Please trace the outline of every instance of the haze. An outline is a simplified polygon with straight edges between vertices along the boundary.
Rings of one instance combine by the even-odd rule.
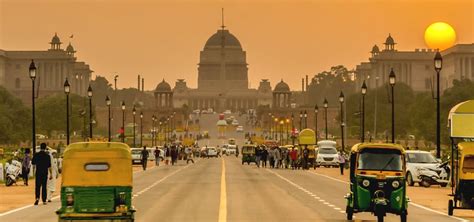
[[[426,48],[423,37],[424,29],[434,22],[443,21],[452,25],[457,33],[457,43],[470,43],[474,41],[474,1],[469,0],[419,1],[377,1],[373,0],[351,1],[217,1],[87,1],[83,0],[67,1],[45,0],[41,1],[23,0],[0,0],[0,50],[45,50],[56,31],[63,42],[64,49],[70,40],[76,49],[78,59],[89,63],[95,74],[107,77],[110,82],[115,74],[119,75],[118,87],[136,87],[136,76],[140,73],[146,80],[145,88],[151,90],[163,78],[172,83],[179,78],[186,79],[189,86],[196,87],[199,53],[206,41],[221,26],[221,8],[225,8],[225,25],[240,41],[247,54],[251,86],[255,88],[261,78],[270,78],[273,86],[282,78],[294,89],[300,89],[300,79],[305,75],[313,75],[340,63],[351,69],[357,64],[368,59],[370,48],[375,44],[381,46],[389,32],[395,38],[398,50],[413,50],[417,48]]]

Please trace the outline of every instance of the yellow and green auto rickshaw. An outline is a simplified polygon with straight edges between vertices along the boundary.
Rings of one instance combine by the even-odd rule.
[[[365,212],[370,212],[374,214],[379,222],[384,220],[386,213],[399,214],[402,222],[407,221],[407,215],[408,199],[406,196],[406,185],[404,176],[406,171],[405,152],[402,146],[397,144],[373,143],[359,143],[352,147],[350,159],[350,192],[346,197],[347,201],[346,212],[348,220],[352,220],[354,213]]]
[[[450,134],[452,143],[451,150],[451,173],[452,171],[451,180],[452,193],[453,199],[448,200],[448,215],[453,215],[454,209],[474,209],[474,100],[469,100],[456,105],[451,110],[448,117]]]
[[[316,163],[315,165],[316,158],[315,149],[314,145],[316,144],[316,135],[314,130],[310,129],[304,129],[299,133],[298,140],[299,145],[301,154],[304,155],[304,151],[307,147],[308,151],[308,155],[307,162],[303,161],[302,160],[303,167],[309,168],[310,167],[316,168]]]
[[[249,164],[248,165],[252,162],[256,163],[256,155],[255,157],[256,151],[256,147],[258,146],[251,144],[246,144],[245,146],[244,144],[241,150],[242,152],[242,165],[245,163]]]
[[[133,222],[135,210],[132,205],[132,163],[130,149],[128,145],[122,143],[108,142],[82,142],[69,145],[64,152],[63,157],[63,166],[61,186],[61,206],[56,212],[60,222],[65,221],[100,220],[115,221],[124,221]]]

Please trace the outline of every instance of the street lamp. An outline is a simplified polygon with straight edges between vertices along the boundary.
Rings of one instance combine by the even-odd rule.
[[[269,113],[268,114],[269,122],[268,123],[269,129],[268,133],[271,134],[271,125],[272,119],[271,115],[273,114]]]
[[[276,117],[274,117],[274,128],[273,126],[274,130],[274,135],[273,137],[276,141],[277,139],[277,132],[278,134],[277,130],[278,118]]]
[[[136,109],[134,105],[132,110],[133,118],[133,147],[136,147],[136,141],[135,143],[136,139],[135,129],[136,117]]]
[[[345,147],[344,140],[344,125],[345,127],[344,118],[343,106],[344,100],[344,95],[342,91],[341,90],[339,98],[340,106],[340,110],[341,126],[341,143],[342,149],[343,151]]]
[[[396,81],[396,77],[392,67],[390,74],[389,75],[389,83],[391,87],[391,93],[392,111],[392,143],[395,143],[395,111],[394,90],[394,86]]]
[[[106,99],[106,104],[108,108],[108,141],[111,142],[111,100],[109,96],[107,94]]]
[[[294,115],[292,112],[291,116],[291,120],[292,128],[291,126],[292,130],[292,137],[291,135],[292,139],[292,145],[296,144],[295,143],[295,135],[293,135],[295,131],[294,124]]]
[[[122,139],[122,143],[126,142],[125,141],[125,107],[126,109],[125,103],[123,100],[121,104],[122,114],[122,136],[121,134]]]
[[[325,110],[325,139],[328,140],[328,115],[327,111],[328,107],[328,102],[326,98],[325,97],[323,105]]]
[[[315,118],[315,127],[316,143],[318,140],[318,116],[319,108],[317,104],[316,104],[314,108]]]
[[[289,137],[288,139],[289,133],[289,125],[290,119],[288,118],[287,117],[285,121],[286,123],[285,127],[286,125],[286,144],[290,143],[289,142]]]
[[[307,112],[305,109],[304,114],[304,128],[307,128]]]
[[[299,116],[299,121],[300,119],[299,124],[299,128],[301,132],[302,129],[302,125],[303,113],[304,112],[300,111]]]
[[[66,95],[66,145],[69,145],[70,141],[70,136],[69,131],[70,133],[69,126],[69,101],[70,85],[67,79],[67,77],[64,83],[64,91]]]
[[[284,121],[282,118],[279,122],[280,126],[280,144],[283,145],[283,127]]]
[[[361,124],[361,142],[363,143],[365,139],[365,96],[367,92],[367,88],[365,80],[364,80],[361,88],[362,100],[362,108],[361,119],[362,117]]]
[[[159,124],[158,137],[159,140],[157,141],[160,141],[160,136],[162,133],[162,121],[159,121]],[[161,146],[161,141],[160,144]]]
[[[32,137],[33,155],[37,154],[36,153],[36,145],[35,120],[35,84],[36,72],[36,68],[35,64],[33,60],[32,59],[29,68],[29,75],[32,81]]]
[[[434,62],[434,67],[437,74],[437,94],[436,98],[437,110],[437,114],[436,119],[437,117],[436,136],[436,146],[437,144],[436,151],[436,156],[437,158],[441,158],[440,149],[441,144],[440,143],[440,72],[442,68],[442,57],[439,51],[440,50],[438,50],[435,55]]]
[[[171,124],[170,117],[168,117],[167,120],[167,124],[166,129],[167,127],[168,141],[169,139],[171,143],[172,142],[171,133],[170,134]]]
[[[140,147],[143,147],[143,113],[141,110],[140,115]]]
[[[91,140],[93,136],[92,127],[92,100],[93,92],[90,84],[88,88],[87,94],[89,98],[89,134]]]

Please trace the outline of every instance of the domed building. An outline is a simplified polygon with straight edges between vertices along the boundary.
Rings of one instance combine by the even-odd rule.
[[[155,99],[155,106],[159,108],[172,108],[173,106],[173,92],[169,83],[167,83],[163,78],[162,82],[159,83],[155,89],[154,93]]]

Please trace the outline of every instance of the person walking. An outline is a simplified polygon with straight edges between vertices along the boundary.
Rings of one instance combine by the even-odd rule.
[[[303,151],[303,169],[305,170],[309,169],[308,163],[309,159],[309,150],[306,144],[305,147]]]
[[[298,157],[296,148],[292,148],[289,154],[290,154],[289,157],[290,155],[291,165],[291,166],[294,171],[297,167],[297,159]]]
[[[274,163],[275,161],[274,157],[275,153],[274,155],[275,148],[274,147],[270,148],[270,149],[268,153],[269,161],[270,168],[274,168],[274,164],[275,165]]]
[[[193,156],[194,156],[192,149],[193,148],[187,147],[185,148],[186,158],[186,164],[190,163],[188,162],[190,161],[194,164]]]
[[[159,166],[160,160],[161,162],[161,156],[160,158],[161,152],[160,148],[159,150],[158,147],[155,147],[154,153],[155,157],[155,166]]]
[[[343,173],[345,164],[345,159],[344,155],[342,151],[340,151],[338,157],[340,170],[340,174],[343,175],[344,175],[344,171]]]
[[[48,171],[51,179],[52,177],[51,163],[50,156],[46,152],[46,147],[47,147],[45,143],[40,143],[40,151],[33,156],[32,163],[35,167],[35,200],[34,205],[38,205],[40,197],[40,193],[44,205],[46,205],[47,195],[47,191],[46,187],[48,178]],[[40,192],[41,189],[41,194]]]
[[[260,165],[261,151],[260,147],[257,147],[255,153],[255,161],[258,168],[260,167]]]
[[[261,162],[262,162],[261,166],[266,168],[267,164],[267,162],[268,152],[265,146],[263,146],[261,152]]]
[[[31,160],[30,151],[31,153],[30,149],[25,149],[25,155],[22,162],[22,175],[23,181],[25,186],[28,186],[28,182],[31,165]]]
[[[171,151],[171,163],[172,165],[176,164],[177,160],[178,154],[177,148],[174,146],[172,146]]]
[[[51,163],[51,175],[48,180],[47,183],[47,202],[53,202],[51,201],[54,191],[55,193],[56,187],[56,181],[59,176],[58,168],[58,164],[57,160],[53,154],[52,152],[48,152],[50,157]]]
[[[147,151],[146,146],[144,146],[142,151],[141,152],[141,161],[144,172],[145,171],[147,167],[147,163],[149,155],[148,150]]]
[[[280,148],[278,147],[276,147],[274,151],[274,157],[275,161],[274,162],[275,164],[274,168],[279,168],[281,164],[281,155]]]
[[[165,164],[168,165],[170,164],[171,158],[171,151],[169,147],[167,146],[165,146]]]

